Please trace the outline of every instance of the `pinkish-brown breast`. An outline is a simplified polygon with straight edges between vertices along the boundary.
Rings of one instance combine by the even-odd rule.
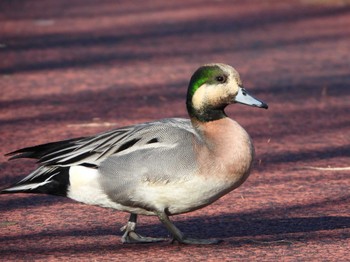
[[[249,175],[250,168],[254,157],[254,147],[248,134],[238,123],[227,117],[227,118],[222,119],[205,123],[193,123],[198,126],[198,128],[202,141],[195,141],[195,146],[198,156],[198,161],[200,169],[198,175],[214,178],[215,176],[220,182],[225,181],[230,191],[243,183]]]

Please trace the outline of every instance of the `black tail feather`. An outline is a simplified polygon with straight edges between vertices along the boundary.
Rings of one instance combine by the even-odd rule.
[[[35,171],[31,174],[22,180],[15,184],[0,191],[0,194],[21,193],[38,193],[55,195],[62,196],[67,196],[67,192],[69,184],[69,167],[62,167],[48,168],[42,167]]]

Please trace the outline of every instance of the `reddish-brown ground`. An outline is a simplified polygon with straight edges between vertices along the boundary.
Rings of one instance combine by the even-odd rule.
[[[154,0],[140,1],[47,0],[43,1],[0,1],[0,162],[0,187],[11,184],[30,172],[35,165],[30,161],[20,159],[8,163],[4,153],[23,147],[56,140],[91,134],[116,127],[174,116],[187,117],[184,104],[187,84],[192,73],[200,64],[211,62],[224,62],[235,66],[240,73],[246,88],[253,94],[270,104],[268,111],[237,105],[228,108],[227,113],[238,121],[252,136],[256,149],[256,162],[250,178],[243,186],[206,208],[173,218],[176,224],[188,235],[205,238],[222,238],[224,242],[215,246],[187,246],[165,243],[145,245],[121,245],[119,228],[127,221],[128,215],[120,212],[81,204],[60,197],[21,194],[0,196],[0,260],[42,260],[201,261],[205,260],[260,261],[349,261],[350,249],[350,170],[332,170],[350,166],[350,6],[346,0],[254,1],[214,1],[194,0],[168,1]],[[139,231],[145,235],[168,236],[167,232],[155,217],[140,217]],[[331,170],[315,170],[308,167],[330,167]]]

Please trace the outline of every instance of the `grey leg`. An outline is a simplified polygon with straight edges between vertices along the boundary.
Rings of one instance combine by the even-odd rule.
[[[121,231],[125,231],[121,239],[122,243],[148,243],[165,241],[167,239],[163,238],[158,238],[144,237],[136,233],[135,231],[137,220],[137,215],[135,214],[131,214],[129,220],[126,225],[121,228]]]
[[[223,240],[213,239],[197,239],[187,238],[174,224],[170,221],[168,216],[164,212],[161,212],[157,213],[159,219],[173,236],[176,241],[183,244],[217,244],[221,242]]]

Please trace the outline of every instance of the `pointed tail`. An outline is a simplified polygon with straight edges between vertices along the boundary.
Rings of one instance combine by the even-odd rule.
[[[67,192],[69,184],[69,167],[59,167],[40,167],[34,171],[26,177],[17,183],[0,191],[0,194],[21,193],[39,193],[56,195],[63,196],[67,196]]]

